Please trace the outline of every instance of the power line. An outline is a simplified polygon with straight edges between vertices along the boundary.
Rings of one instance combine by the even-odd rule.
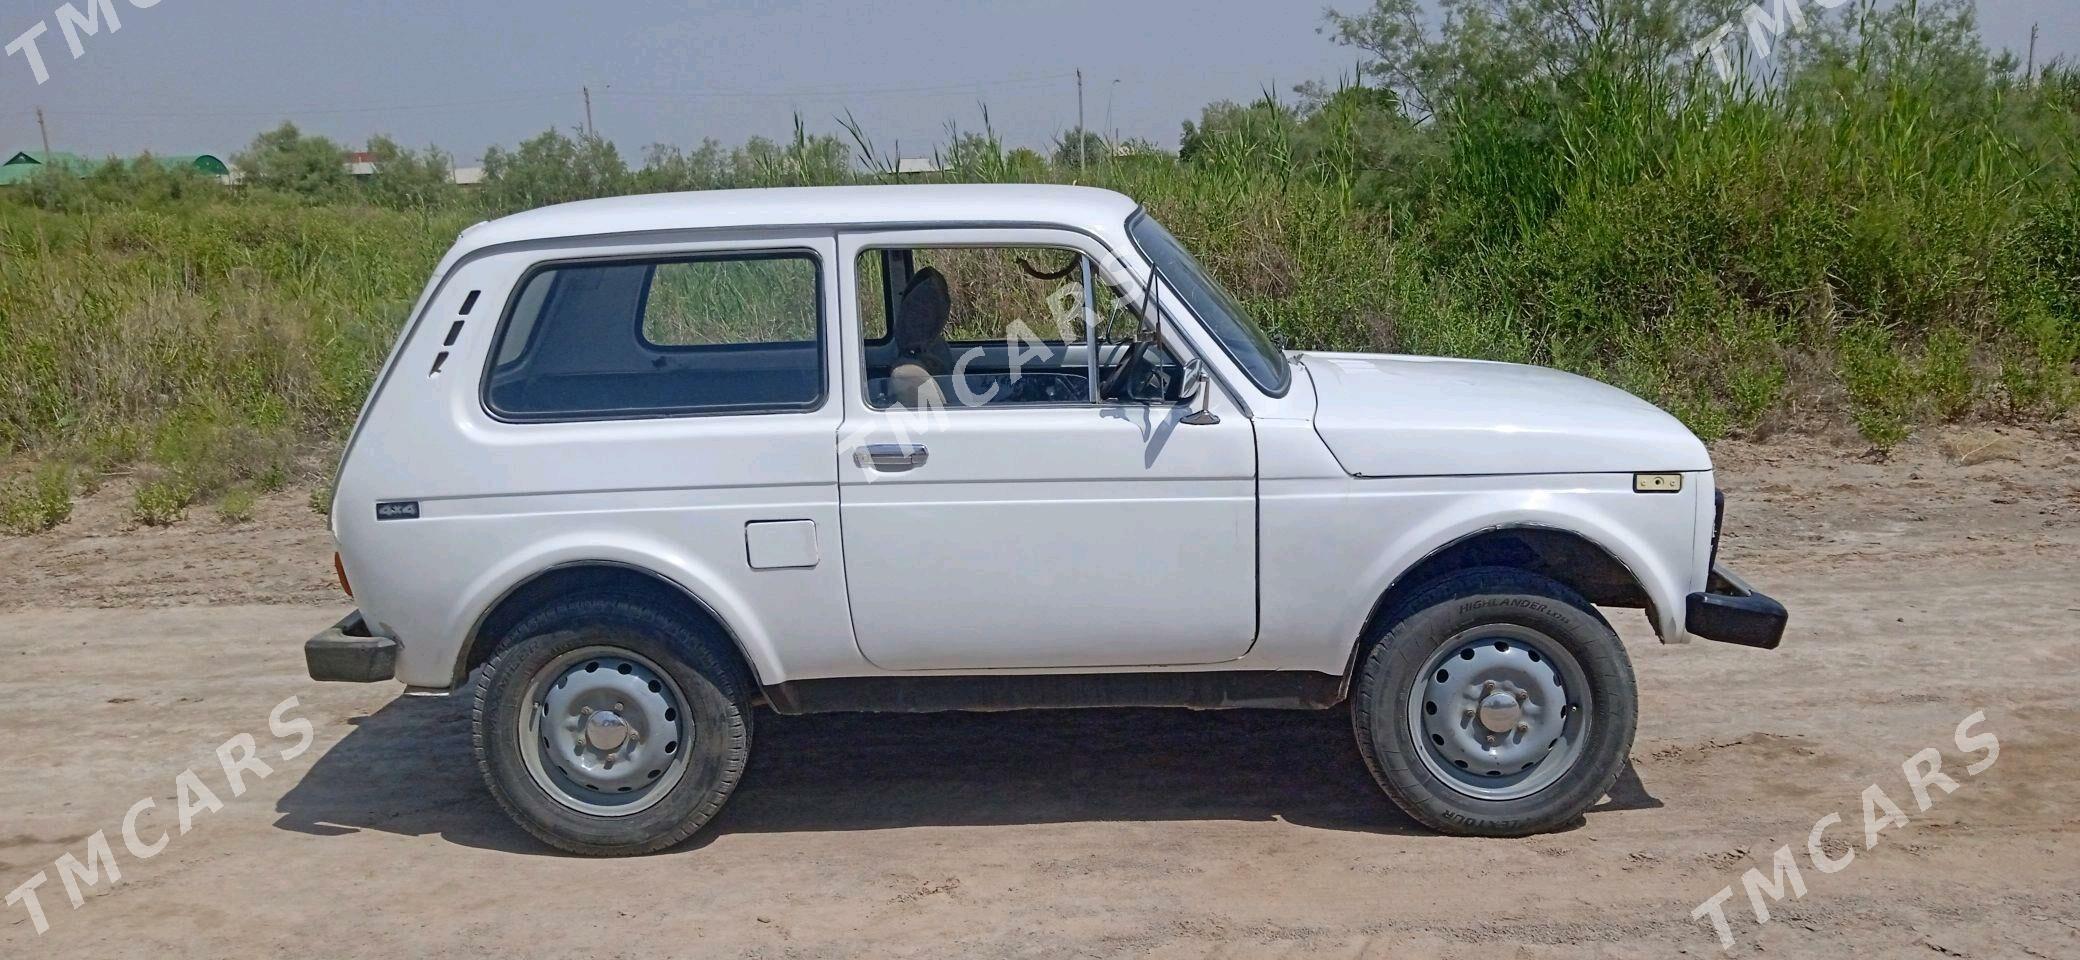
[[[538,94],[515,95],[468,100],[359,107],[282,107],[195,111],[177,110],[123,111],[89,110],[66,111],[70,115],[131,119],[186,119],[346,115],[427,110],[453,109],[525,102],[541,102],[568,93],[545,91]]]
[[[413,111],[432,111],[531,102],[544,102],[568,95],[561,89],[539,89],[467,99],[346,107],[314,104],[310,105],[194,110],[190,109],[68,110],[67,115],[128,119],[187,119],[357,115]],[[758,91],[722,88],[613,88],[601,91],[601,96],[624,96],[644,98],[781,100],[823,98],[856,98],[978,91],[989,88],[1025,87],[1056,83],[1072,79],[1074,74],[1027,76],[932,85],[874,88],[832,88]]]
[[[891,95],[974,92],[986,88],[1027,87],[1050,85],[1071,80],[1075,77],[1074,72],[1056,75],[988,80],[926,86],[875,88],[832,88],[807,90],[753,91],[720,89],[614,88],[615,95],[673,98],[766,99],[858,98]]]

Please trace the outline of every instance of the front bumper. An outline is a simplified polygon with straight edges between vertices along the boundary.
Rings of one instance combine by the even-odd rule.
[[[1705,592],[1689,594],[1686,606],[1686,632],[1704,639],[1764,649],[1776,649],[1780,644],[1788,619],[1788,612],[1782,603],[1755,590],[1743,580],[1724,567],[1714,564]]]
[[[330,628],[310,638],[305,645],[307,669],[312,680],[330,682],[376,683],[394,679],[399,648],[396,639],[372,635],[361,613],[356,610]]]

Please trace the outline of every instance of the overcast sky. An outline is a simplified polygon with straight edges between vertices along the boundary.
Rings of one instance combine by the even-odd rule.
[[[798,110],[812,132],[843,132],[833,118],[849,109],[885,150],[921,157],[945,140],[948,121],[979,128],[982,104],[1008,144],[1041,147],[1077,121],[1076,69],[1084,70],[1087,125],[1175,147],[1181,123],[1213,99],[1238,99],[1352,72],[1357,54],[1320,34],[1322,1],[1197,3],[1180,0],[1049,0],[1013,3],[960,0],[822,3],[790,0],[582,3],[548,0],[365,0],[355,3],[284,3],[261,0],[162,0],[146,9],[112,0],[123,29],[80,38],[84,56],[73,60],[55,12],[61,0],[0,0],[0,45],[45,23],[39,43],[50,79],[39,86],[23,54],[0,59],[0,157],[39,144],[33,108],[46,108],[54,148],[85,153],[234,153],[262,129],[284,119],[351,143],[382,132],[410,145],[438,144],[469,164],[490,144],[510,144],[549,128],[583,125],[582,86],[592,86],[597,127],[633,157],[652,141],[692,145],[709,136],[733,145],[754,134],[785,137]],[[1981,19],[1990,44],[2021,49],[2041,22],[2040,58],[2080,51],[2080,3],[2073,0],[1981,0]]]

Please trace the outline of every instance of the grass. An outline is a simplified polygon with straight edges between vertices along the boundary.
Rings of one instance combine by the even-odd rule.
[[[74,490],[73,472],[69,467],[61,464],[44,465],[29,477],[0,486],[0,531],[20,535],[32,534],[52,529],[65,522],[71,515]]]
[[[249,522],[255,517],[257,498],[252,490],[245,488],[237,488],[225,493],[217,505],[219,519],[228,525]]]
[[[185,518],[187,509],[196,499],[197,491],[193,486],[175,476],[152,481],[139,488],[133,499],[132,518],[144,526],[169,526]]]
[[[1186,139],[1184,155],[1102,156],[1087,169],[1000,146],[989,127],[957,134],[945,180],[1086,182],[1134,195],[1188,243],[1277,340],[1292,348],[1444,354],[1554,365],[1614,383],[1669,408],[1705,438],[1845,423],[1882,448],[1926,424],[1975,418],[2044,423],[2071,417],[2080,389],[2080,73],[2060,67],[2031,79],[1986,56],[1971,36],[1885,22],[1854,32],[1818,30],[1775,85],[1721,87],[1625,44],[1598,44],[1554,71],[1481,70],[1481,49],[1444,49],[1463,72],[1419,124],[1391,91],[1351,87],[1310,101],[1212,109]],[[480,195],[435,190],[417,205],[350,193],[308,198],[177,181],[47,181],[0,195],[0,458],[79,466],[11,482],[0,506],[10,531],[62,523],[73,487],[127,466],[147,477],[134,508],[141,523],[172,523],[198,502],[235,516],[252,494],[323,476],[411,305],[457,232],[522,197],[891,179],[863,130],[849,129],[868,162],[847,170],[836,138],[809,136],[798,122],[794,141],[680,155],[631,174],[604,143],[558,146],[554,133],[501,160],[501,181]],[[776,330],[802,315],[799,305],[753,275],[779,263],[746,268],[719,284],[665,285],[659,331],[698,341],[719,317],[762,303]]]
[[[319,470],[326,449],[345,432],[434,261],[470,216],[396,213],[358,206],[327,207],[243,202],[219,196],[162,206],[120,206],[84,212],[50,211],[0,198],[0,449],[38,459],[79,461],[97,472],[140,463],[158,478],[139,495],[136,513],[144,523],[171,522],[189,503],[243,485],[272,490]]]

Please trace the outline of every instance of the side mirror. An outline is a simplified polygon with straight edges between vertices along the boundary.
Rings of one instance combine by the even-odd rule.
[[[1192,411],[1182,418],[1181,422],[1190,425],[1212,425],[1220,423],[1220,418],[1209,410],[1213,391],[1203,362],[1195,358],[1187,362],[1183,370],[1183,381],[1180,391],[1180,399],[1192,403]]]

